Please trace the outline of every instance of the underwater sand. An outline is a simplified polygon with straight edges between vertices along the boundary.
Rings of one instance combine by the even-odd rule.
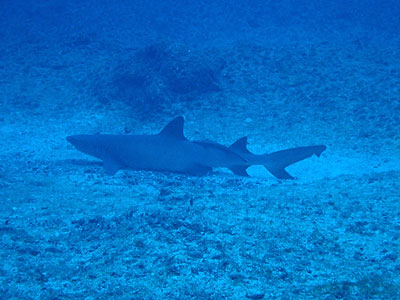
[[[219,55],[228,62],[225,71],[235,82],[217,93],[204,97],[194,105],[176,102],[162,115],[143,122],[124,102],[101,104],[92,99],[90,76],[124,52],[110,42],[96,40],[81,48],[71,48],[67,42],[53,44],[38,40],[8,45],[7,54],[2,54],[0,125],[0,258],[0,298],[9,299],[400,299],[400,293],[400,117],[400,60],[399,41],[372,37],[360,42],[356,37],[369,35],[360,28],[342,39],[339,35],[306,39],[307,33],[300,30],[287,34],[270,29],[276,34],[260,47],[261,37],[219,48]],[[97,161],[77,151],[64,140],[67,135],[82,133],[150,134],[158,132],[173,116],[185,114],[185,135],[190,139],[210,139],[228,145],[244,135],[249,135],[249,149],[257,153],[269,152],[301,145],[326,144],[328,148],[319,158],[314,157],[287,168],[297,179],[293,181],[278,181],[261,167],[250,167],[250,178],[241,178],[222,168],[201,178],[180,175],[145,172],[120,171],[114,176],[107,176]]]

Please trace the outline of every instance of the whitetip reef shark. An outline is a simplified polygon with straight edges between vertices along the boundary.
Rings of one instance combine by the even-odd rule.
[[[246,170],[250,165],[263,165],[271,174],[280,179],[295,179],[285,170],[287,166],[315,155],[319,156],[327,147],[323,145],[308,146],[283,150],[267,154],[258,155],[250,152],[247,148],[247,137],[243,137],[228,147],[221,144],[208,141],[190,141],[183,134],[184,120],[183,116],[178,116],[167,124],[160,133],[153,135],[113,135],[105,134],[83,135],[73,135],[66,138],[77,150],[97,158],[103,161],[103,165],[107,174],[114,175],[119,169],[134,170],[142,170],[179,173],[197,176],[203,176],[211,172],[213,168],[222,167],[230,169],[234,173],[241,176],[249,176]]]

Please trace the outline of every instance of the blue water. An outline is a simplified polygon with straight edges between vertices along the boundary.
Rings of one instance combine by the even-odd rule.
[[[400,129],[400,2],[392,0],[338,1],[118,1],[44,1],[0,0],[0,299],[400,299]],[[75,134],[156,135],[173,117],[185,116],[184,136],[189,140],[214,141],[213,148],[224,149],[243,136],[248,136],[248,148],[252,153],[262,154],[300,146],[327,145],[320,157],[313,156],[286,168],[296,180],[278,180],[261,165],[248,168],[249,177],[238,176],[226,168],[217,168],[203,176],[141,170],[120,170],[114,175],[105,174],[101,161],[77,151],[65,138]]]

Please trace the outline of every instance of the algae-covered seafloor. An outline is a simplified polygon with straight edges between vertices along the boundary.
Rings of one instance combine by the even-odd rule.
[[[209,20],[199,23],[190,38],[178,38],[184,24],[162,41],[149,33],[131,34],[128,15],[115,8],[123,17],[117,27],[105,26],[97,31],[90,14],[80,20],[88,26],[78,32],[77,23],[70,23],[74,28],[50,26],[47,33],[35,17],[5,21],[1,19],[2,28],[9,28],[1,35],[0,94],[0,299],[400,299],[400,135],[400,57],[398,36],[361,26],[351,26],[317,33],[310,27],[287,24],[271,25],[246,17],[246,27],[242,24],[229,41],[220,37],[224,30]],[[79,133],[150,134],[158,132],[173,116],[186,115],[185,134],[191,140],[211,139],[227,146],[247,134],[251,151],[262,153],[303,145],[326,144],[328,149],[319,158],[313,157],[290,167],[288,171],[299,179],[279,182],[261,167],[249,168],[250,178],[239,177],[222,168],[207,176],[197,177],[151,172],[122,171],[109,177],[97,161],[76,151],[65,140],[66,136]],[[61,4],[52,8],[67,19],[88,9],[64,11]],[[157,18],[157,32],[164,31],[162,19]],[[207,42],[195,43],[205,37],[199,33],[208,31]],[[107,13],[98,23],[109,25]],[[55,21],[49,15],[41,21],[47,24]],[[220,30],[206,31],[211,25]]]

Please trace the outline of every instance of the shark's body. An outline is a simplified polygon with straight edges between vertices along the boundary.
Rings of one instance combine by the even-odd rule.
[[[259,164],[265,166],[275,177],[283,179],[293,179],[283,168],[295,162],[302,160],[315,154],[319,156],[327,148],[321,145],[317,146],[303,147],[279,151],[271,154],[257,155],[251,153],[246,149],[247,137],[240,139],[230,147],[211,142],[190,141],[185,138],[183,132],[184,119],[180,116],[171,121],[159,134],[153,135],[105,135],[101,134],[91,135],[75,135],[67,137],[68,141],[80,151],[98,158],[102,160],[105,169],[108,174],[115,174],[119,169],[138,170],[144,170],[181,173],[199,176],[209,173],[213,168],[224,167],[231,169],[234,173],[243,176],[248,176],[246,170],[251,165]]]

